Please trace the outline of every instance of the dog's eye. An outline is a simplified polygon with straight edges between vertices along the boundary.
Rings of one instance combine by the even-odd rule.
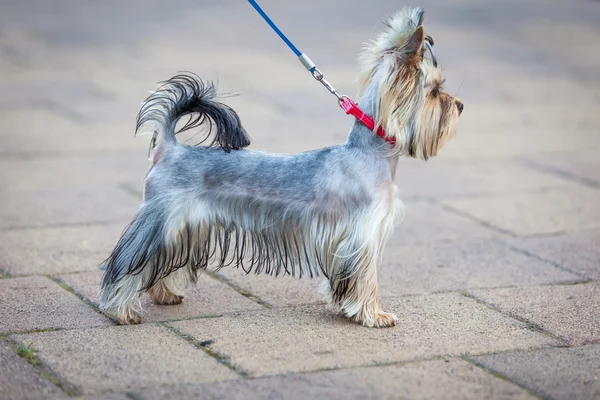
[[[439,95],[439,87],[435,87],[435,88],[431,90],[431,93],[430,91],[431,96],[436,97]]]

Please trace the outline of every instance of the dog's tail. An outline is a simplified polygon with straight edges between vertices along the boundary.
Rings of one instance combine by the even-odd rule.
[[[136,134],[145,131],[154,131],[153,141],[157,139],[166,145],[177,143],[176,134],[199,126],[205,123],[209,123],[209,130],[203,142],[214,132],[214,137],[209,146],[214,147],[219,147],[228,152],[246,147],[250,144],[250,138],[242,125],[238,115],[234,110],[216,100],[217,94],[216,86],[211,82],[205,82],[193,74],[180,74],[166,81],[144,101],[137,118]],[[176,126],[178,119],[185,115],[190,115],[189,120],[176,132]]]

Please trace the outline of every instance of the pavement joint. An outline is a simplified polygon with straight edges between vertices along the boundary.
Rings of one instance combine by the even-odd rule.
[[[61,288],[74,295],[99,314],[109,319],[116,325],[120,325],[117,319],[111,315],[103,311],[99,308],[99,304],[89,299],[59,278],[49,274],[43,275],[58,284]],[[155,321],[143,322],[144,323],[155,323],[159,324],[164,323],[197,320],[219,318],[230,315],[238,315],[244,313],[251,313],[258,310],[249,310],[247,311],[232,311],[209,315],[205,315],[189,317],[173,318],[163,319]],[[26,334],[48,332],[66,330],[81,330],[89,328],[100,329],[111,327],[115,325],[96,325],[92,326],[79,328],[52,328],[21,331],[13,331],[5,333],[6,335],[15,334]],[[266,304],[260,303],[260,300],[254,298],[250,295],[249,299],[268,308],[272,308]],[[40,276],[37,274],[31,274],[29,275],[21,275],[5,279],[11,279],[35,276]],[[76,272],[66,273],[60,275],[74,275],[88,272],[90,271],[80,271]],[[296,306],[280,307],[278,308],[292,308]],[[317,305],[315,303],[304,305]]]
[[[584,278],[581,280],[571,280],[525,285],[515,285],[517,284],[509,285],[487,286],[478,286],[467,289],[444,289],[420,293],[420,292],[395,295],[382,295],[382,299],[394,299],[416,297],[444,294],[457,293],[455,294],[465,295],[468,291],[473,290],[512,289],[510,288],[530,287],[555,286],[570,286],[584,284],[592,282],[594,281],[590,279]],[[307,303],[305,304],[297,304],[286,306],[279,306],[276,308],[291,308],[301,306],[320,305],[324,303]]]
[[[41,333],[63,331],[81,331],[91,329],[99,330],[104,329],[109,329],[119,324],[111,325],[104,325],[92,325],[84,327],[68,328],[50,328],[38,329],[22,331],[17,331],[3,332],[0,336],[20,335],[24,335]],[[239,312],[234,312],[221,315],[204,316],[174,319],[159,321],[144,322],[140,325],[147,324],[155,324],[157,325],[165,323],[205,319],[218,318],[229,315],[239,314]]]
[[[13,335],[32,334],[50,332],[60,331],[67,330],[71,330],[73,329],[63,328],[45,328],[41,329],[37,329],[21,331],[17,331],[7,332],[2,335]],[[73,328],[76,329],[81,329],[83,328]],[[88,327],[84,328],[83,329],[88,329],[86,328]]]
[[[92,120],[83,114],[80,113],[52,100],[37,100],[28,105],[24,105],[19,108],[28,109],[39,109],[47,111],[60,117],[64,118],[69,121],[82,126],[88,126],[92,124]]]
[[[74,295],[78,298],[84,303],[91,308],[96,312],[101,315],[109,319],[115,323],[118,323],[117,319],[109,314],[101,310],[96,303],[93,302],[84,296],[75,289],[67,284],[59,278],[49,274],[43,275],[50,279],[56,283],[62,288],[68,292]]]
[[[88,150],[84,149],[78,150],[56,151],[41,151],[35,152],[28,151],[10,152],[0,153],[0,161],[26,160],[25,161],[31,160],[54,159],[76,158],[100,156],[112,156],[117,155],[120,153],[126,154],[137,149],[111,149],[107,148],[105,149],[100,149]],[[139,151],[143,154],[143,150]]]
[[[535,259],[541,261],[548,263],[556,268],[572,274],[581,277],[581,280],[573,281],[573,283],[586,283],[590,281],[590,279],[584,275],[576,271],[570,269],[556,262],[546,259],[528,251],[502,241],[496,240],[499,243],[501,243],[512,250],[519,253]]]
[[[540,186],[533,188],[522,189],[511,191],[485,191],[485,188],[478,191],[476,190],[472,192],[455,194],[445,194],[442,196],[432,196],[412,195],[408,193],[402,196],[402,202],[425,202],[433,204],[442,204],[443,201],[451,200],[472,199],[481,199],[483,200],[496,197],[499,195],[505,195],[513,193],[519,193],[542,194],[548,191],[559,189],[562,187],[554,185],[547,185],[545,186]],[[398,186],[402,186],[401,182]]]
[[[136,199],[142,202],[143,196],[142,192],[138,189],[132,188],[134,187],[130,184],[126,183],[121,183],[117,185],[118,188],[124,191],[128,194],[132,196]]]
[[[2,334],[0,336],[0,340],[2,340],[8,344],[14,352],[31,365],[47,380],[59,388],[70,397],[73,397],[80,394],[78,390],[68,383],[61,380],[57,374],[41,359],[39,358],[35,349],[28,347],[33,353],[33,356],[26,356],[18,350],[20,346],[28,346],[23,343],[18,342],[8,335]]]
[[[263,306],[268,309],[274,308],[273,306],[267,302],[254,295],[250,292],[242,288],[234,283],[230,280],[214,272],[206,271],[205,273],[212,278],[230,287],[237,292],[250,300]]]
[[[562,170],[558,168],[542,164],[535,161],[520,157],[516,159],[518,163],[530,169],[564,179],[570,182],[578,183],[588,187],[596,189],[600,187],[600,182],[594,181],[594,180],[579,176],[569,172]]]
[[[171,332],[204,352],[213,358],[218,362],[236,373],[243,378],[247,378],[250,374],[250,373],[232,363],[230,358],[211,349],[210,345],[213,343],[211,340],[199,341],[190,335],[188,335],[166,322],[162,322],[158,324]]]
[[[444,210],[454,214],[455,215],[468,219],[478,224],[483,227],[488,229],[494,232],[514,238],[518,237],[518,235],[508,230],[497,227],[494,225],[481,220],[468,213],[442,203],[437,201],[432,202],[437,205]]]
[[[145,400],[147,399],[143,396],[137,393],[133,392],[126,392],[124,393],[123,393],[126,397],[132,400]]]
[[[442,356],[423,357],[411,360],[388,362],[374,362],[369,364],[355,365],[339,367],[319,368],[311,370],[305,370],[292,372],[296,375],[311,374],[320,372],[348,370],[370,368],[375,368],[391,366],[398,366],[414,364],[431,361],[441,360],[445,360],[447,361],[454,358],[459,358],[455,356],[441,355]],[[274,375],[265,375],[258,377],[252,377],[248,379],[257,379]]]
[[[489,368],[484,365],[476,360],[466,355],[460,358],[476,367],[481,369],[487,373],[497,378],[515,385],[525,390],[530,394],[540,399],[549,399],[543,394],[537,391],[520,382],[513,380],[499,372]]]
[[[512,313],[503,311],[499,308],[477,297],[468,291],[462,291],[459,293],[463,296],[474,300],[478,303],[484,305],[490,309],[500,313],[518,321],[522,323],[529,329],[535,332],[538,332],[544,335],[554,339],[562,343],[564,345],[561,347],[568,347],[568,340],[557,335],[543,328],[539,325],[526,319]]]
[[[17,226],[7,226],[0,229],[0,231],[23,231],[30,230],[49,229],[62,228],[83,227],[87,227],[109,225],[117,223],[121,223],[126,224],[126,222],[121,218],[117,219],[101,220],[93,221],[79,222],[56,224],[35,225]]]

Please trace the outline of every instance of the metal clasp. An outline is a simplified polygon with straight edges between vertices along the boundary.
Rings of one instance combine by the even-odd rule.
[[[340,101],[342,97],[332,85],[326,80],[324,76],[319,69],[315,67],[311,72],[312,76],[324,86],[326,87],[329,92],[335,95]]]

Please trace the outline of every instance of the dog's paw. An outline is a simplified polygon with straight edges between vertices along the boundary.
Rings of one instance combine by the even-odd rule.
[[[380,328],[391,327],[396,325],[398,320],[397,316],[394,314],[381,311],[376,316],[374,325],[371,327]]]
[[[136,312],[129,312],[117,317],[117,322],[121,325],[136,325],[141,323],[142,321],[142,315]]]
[[[167,288],[163,281],[160,281],[152,287],[147,291],[154,304],[161,305],[174,305],[181,304],[184,297],[173,292]]]
[[[127,306],[120,314],[113,314],[115,319],[119,325],[134,325],[142,323],[142,316],[139,309],[135,308],[131,306]]]
[[[170,295],[164,295],[159,298],[153,298],[153,302],[158,305],[174,305],[181,304],[183,301],[184,297],[183,296],[172,294],[168,294]]]
[[[392,327],[396,325],[398,320],[396,314],[379,311],[373,316],[366,317],[361,315],[357,316],[355,320],[359,323],[366,327],[373,328],[381,328]]]

